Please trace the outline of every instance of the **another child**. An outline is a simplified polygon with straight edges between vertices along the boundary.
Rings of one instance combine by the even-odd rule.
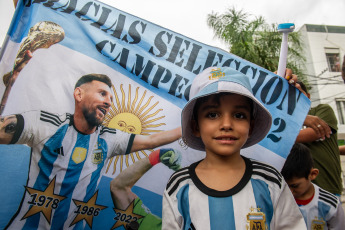
[[[191,87],[190,100],[185,106],[182,112],[182,136],[187,145],[194,149],[206,152],[206,157],[202,160],[180,170],[172,175],[164,192],[163,199],[162,230],[182,229],[213,230],[236,229],[280,229],[306,229],[306,225],[289,189],[279,172],[273,167],[255,160],[249,159],[240,155],[241,149],[254,145],[263,139],[270,129],[272,120],[271,115],[259,101],[253,96],[248,77],[234,69],[210,67],[206,69],[195,78]]]
[[[296,143],[288,156],[282,170],[282,174],[294,196],[297,203],[302,213],[308,228],[309,229],[320,229],[324,230],[329,229],[335,229],[344,230],[345,228],[344,211],[338,198],[334,195],[310,182],[316,178],[319,172],[318,169],[314,168],[312,156],[309,150],[304,144]]]

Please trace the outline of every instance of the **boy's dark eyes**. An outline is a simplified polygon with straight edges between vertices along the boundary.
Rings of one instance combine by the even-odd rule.
[[[211,118],[212,119],[217,118],[221,115],[219,113],[215,112],[208,112],[206,115],[207,118]],[[245,119],[247,117],[245,113],[242,113],[238,112],[240,113],[235,113],[233,116],[234,118],[239,119]]]
[[[246,118],[246,115],[243,113],[236,113],[234,116],[235,118],[242,119]]]
[[[211,112],[207,113],[206,117],[211,118],[217,118],[218,117],[218,113],[214,112]]]

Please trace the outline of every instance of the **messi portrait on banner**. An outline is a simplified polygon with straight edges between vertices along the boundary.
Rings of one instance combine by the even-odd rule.
[[[0,54],[0,88],[1,102],[0,143],[1,161],[5,163],[0,171],[1,197],[4,202],[0,217],[0,228],[18,229],[128,229],[132,225],[144,230],[161,229],[162,195],[168,179],[173,172],[203,158],[205,153],[190,149],[179,136],[181,110],[189,98],[189,90],[194,77],[208,67],[231,67],[249,76],[254,95],[263,103],[272,114],[273,122],[269,134],[260,143],[245,150],[248,157],[264,161],[280,169],[292,146],[310,106],[310,101],[295,88],[282,78],[269,71],[225,51],[199,42],[95,0],[20,0]],[[160,145],[151,146],[140,144],[149,137],[158,138]],[[86,118],[84,123],[78,120],[80,113]],[[152,157],[159,160],[152,165]]]

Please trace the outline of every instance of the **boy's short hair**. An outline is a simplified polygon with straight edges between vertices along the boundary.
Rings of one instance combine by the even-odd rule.
[[[99,81],[104,83],[110,87],[112,86],[112,84],[111,80],[107,75],[101,74],[96,74],[92,73],[92,74],[83,75],[76,83],[75,85],[75,89],[86,83],[88,83],[94,81]]]
[[[308,179],[311,170],[314,166],[314,163],[309,148],[303,144],[299,143],[295,143],[292,148],[289,154],[281,171],[281,173],[286,181],[291,179],[295,177],[300,178],[304,178]]]
[[[205,147],[200,137],[194,136],[191,126],[192,120],[196,117],[193,115],[195,104],[198,99],[222,93],[229,93],[238,94],[249,98],[252,102],[252,107],[251,118],[255,120],[255,124],[252,128],[251,134],[242,148],[246,148],[255,144],[262,140],[266,136],[270,129],[272,121],[271,115],[267,109],[253,95],[249,79],[246,75],[229,67],[223,67],[219,68],[215,67],[209,67],[195,77],[190,90],[190,99],[183,109],[181,117],[182,137],[183,141],[190,147],[194,149],[204,151]]]

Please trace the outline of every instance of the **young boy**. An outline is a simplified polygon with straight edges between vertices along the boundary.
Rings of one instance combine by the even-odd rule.
[[[316,178],[319,172],[318,169],[314,168],[312,156],[309,150],[304,144],[296,143],[288,156],[282,170],[282,174],[288,185],[302,213],[308,228],[309,229],[320,229],[324,230],[329,229],[335,229],[344,230],[345,228],[344,211],[338,198],[334,195],[310,182]]]
[[[210,230],[237,229],[241,230],[246,229],[306,229],[305,224],[291,193],[279,172],[271,166],[242,156],[240,154],[241,149],[254,145],[264,138],[270,129],[272,120],[271,115],[259,101],[253,96],[248,77],[241,73],[230,68],[219,68],[211,67],[206,69],[194,79],[190,93],[190,100],[185,106],[182,112],[182,137],[189,147],[206,152],[206,157],[202,160],[180,170],[172,175],[163,194],[162,230],[185,229]]]

